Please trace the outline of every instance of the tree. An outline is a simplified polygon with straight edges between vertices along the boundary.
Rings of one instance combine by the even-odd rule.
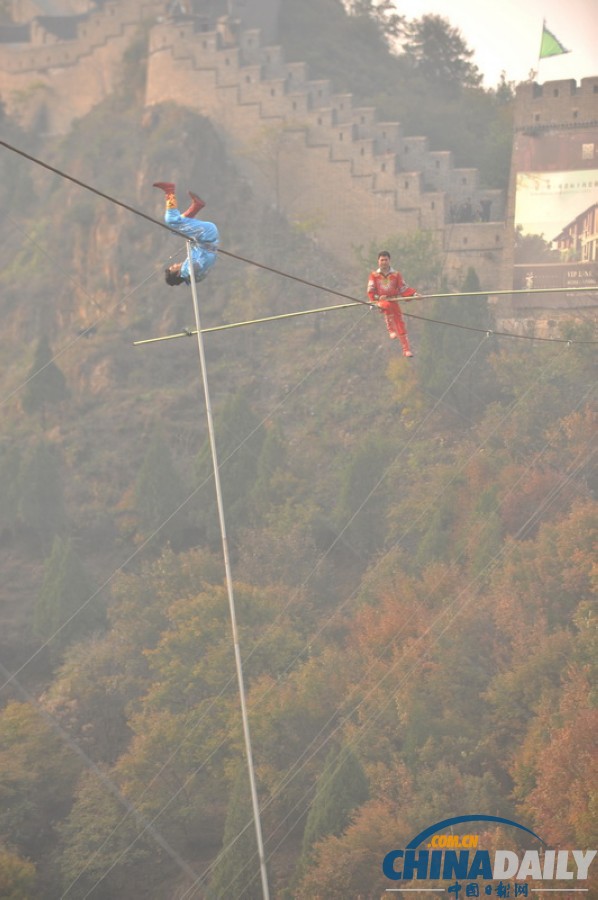
[[[465,87],[477,87],[481,83],[482,77],[477,67],[469,61],[474,54],[466,45],[458,29],[452,27],[447,19],[436,15],[425,15],[421,19],[412,21],[407,28],[407,40],[403,46],[403,50],[414,72],[421,75],[444,94],[455,95]]]
[[[339,836],[350,823],[354,811],[368,800],[369,791],[367,779],[358,759],[350,748],[344,748],[339,752],[334,746],[329,753],[322,773],[317,783],[315,796],[309,811],[303,837],[300,871],[308,867],[313,845],[325,837],[332,835]]]
[[[375,24],[381,35],[388,42],[402,34],[406,17],[397,14],[395,3],[391,0],[348,0],[347,5],[352,16],[367,18]]]
[[[515,96],[514,83],[506,81],[502,72],[500,82],[496,89],[484,95],[488,103],[476,103],[474,114],[480,123],[479,144],[476,154],[476,164],[480,172],[481,182],[489,187],[504,190],[508,184],[512,149],[514,100]],[[468,137],[472,134],[467,127]],[[471,92],[467,91],[468,100]]]
[[[5,900],[33,900],[36,878],[36,868],[32,862],[11,851],[4,847],[0,846],[0,896]]]
[[[381,861],[390,847],[404,847],[414,830],[409,831],[409,823],[401,809],[400,825],[395,810],[387,798],[376,798],[369,801],[357,811],[354,821],[340,837],[331,835],[320,841],[314,849],[314,861],[299,883],[293,897],[297,900],[317,900],[324,897],[328,900],[345,900],[349,898],[376,898],[386,896],[385,891],[388,881],[382,871]]]
[[[19,485],[18,476],[21,464],[21,455],[18,447],[4,448],[0,460],[0,497],[2,497],[2,504],[0,508],[0,534],[5,530],[9,532],[13,530],[17,520],[19,500]]]
[[[242,897],[246,900],[259,900],[262,894],[258,849],[253,817],[247,766],[239,766],[230,796],[223,837],[223,846],[214,868],[214,875],[206,894],[208,900],[219,900],[226,897]]]
[[[367,437],[357,449],[344,467],[338,492],[338,502],[335,516],[336,520],[343,529],[343,537],[355,550],[366,556],[382,549],[386,541],[387,523],[386,519],[388,504],[387,497],[388,489],[384,477],[390,462],[389,447],[379,439]]]
[[[491,330],[492,322],[486,295],[481,293],[476,296],[445,298],[435,301],[432,306],[431,317],[450,323],[455,326],[430,326],[423,332],[420,351],[422,378],[425,389],[436,399],[443,396],[443,410],[454,410],[462,423],[471,424],[474,418],[495,395],[494,382],[488,360],[494,345],[492,340],[484,336],[484,329]],[[470,267],[460,289],[466,294],[480,290],[479,279],[474,269]],[[468,326],[479,331],[467,331]]]
[[[63,488],[60,457],[58,450],[41,441],[30,452],[22,464],[19,474],[19,513],[24,525],[36,536],[43,549],[48,549],[55,535],[65,533],[67,518],[63,498]]]
[[[395,85],[404,69],[401,60],[391,54],[388,47],[388,38],[393,36],[393,14],[388,3],[375,3],[371,0],[357,0],[349,15],[339,0],[304,0],[300,3],[290,0],[282,0],[280,18],[280,35],[286,58],[290,61],[302,60],[308,64],[311,77],[331,79],[337,90],[349,90],[361,101],[379,94],[381,85]],[[385,13],[385,7],[390,14],[390,19]]]
[[[36,605],[34,621],[35,631],[40,638],[51,643],[53,652],[59,652],[72,640],[102,625],[104,620],[103,610],[99,608],[98,596],[94,596],[91,582],[75,552],[72,539],[57,537],[54,540],[52,551],[45,564],[44,579]]]
[[[54,715],[85,748],[86,752],[97,762],[112,764],[125,749],[131,736],[127,723],[126,709],[128,703],[138,698],[135,692],[136,684],[127,671],[135,666],[135,660],[131,659],[133,648],[120,629],[117,640],[110,634],[79,641],[67,650],[65,660],[47,694],[47,701]]]
[[[32,366],[28,374],[25,391],[22,399],[23,409],[30,414],[40,412],[42,426],[45,430],[47,405],[56,405],[67,398],[69,393],[66,382],[65,376],[53,360],[53,354],[47,337],[44,333],[38,342]]]
[[[267,428],[262,446],[257,461],[254,483],[250,492],[253,520],[262,520],[274,504],[284,501],[287,492],[292,480],[288,473],[286,448],[280,427],[275,424]]]
[[[591,846],[595,837],[596,805],[596,731],[598,727],[598,711],[592,700],[593,683],[590,679],[589,667],[572,666],[567,673],[558,703],[547,697],[538,710],[538,714],[531,722],[526,738],[515,757],[513,766],[517,795],[522,805],[534,818],[538,830],[553,845]],[[594,657],[596,649],[596,641],[594,637]]]
[[[251,508],[250,497],[258,472],[258,461],[265,438],[265,429],[251,408],[245,392],[240,390],[226,403],[215,421],[215,431],[217,438],[217,448],[221,479],[223,502],[229,537],[234,538],[242,526],[248,522]],[[197,463],[197,478],[200,488],[198,500],[202,505],[198,517],[200,527],[210,542],[217,542],[220,536],[212,469],[212,460],[209,442],[206,441],[200,452]]]
[[[0,714],[0,769],[2,776],[0,783],[0,833],[10,835],[11,842],[19,851],[37,858],[42,855],[52,836],[53,823],[66,814],[72,801],[73,788],[81,768],[81,762],[76,754],[69,752],[62,737],[56,733],[41,713],[28,703],[10,702]]]
[[[448,560],[452,548],[452,541],[454,540],[453,525],[455,521],[457,508],[457,491],[452,484],[440,496],[438,501],[425,520],[426,528],[418,544],[416,556],[416,561],[421,568],[431,563]]]
[[[150,891],[165,875],[170,879],[175,878],[175,871],[168,866],[169,859],[143,830],[143,826],[134,814],[127,810],[96,772],[84,771],[75,787],[73,806],[57,827],[61,840],[59,864],[65,895],[81,898],[92,894],[100,900],[110,900],[115,897],[150,896]],[[116,787],[116,777],[110,773]]]
[[[135,493],[137,506],[143,531],[148,536],[158,531],[155,537],[158,544],[168,540],[176,550],[181,544],[188,524],[186,511],[179,509],[186,495],[182,480],[175,468],[169,448],[162,431],[157,431],[152,438],[135,482]]]

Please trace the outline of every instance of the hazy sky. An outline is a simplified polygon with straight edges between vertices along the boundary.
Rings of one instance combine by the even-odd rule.
[[[395,0],[396,11],[412,19],[431,13],[441,15],[459,30],[468,47],[476,53],[472,60],[484,76],[484,88],[494,87],[499,82],[501,70],[505,70],[508,81],[527,81],[531,68],[539,72],[535,79],[539,82],[574,77],[577,81],[586,76],[598,76],[598,0]],[[538,61],[543,18],[547,27],[571,53]]]

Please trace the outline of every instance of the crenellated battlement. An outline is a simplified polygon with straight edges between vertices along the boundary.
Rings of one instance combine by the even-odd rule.
[[[585,77],[579,84],[573,79],[546,82],[541,84],[527,82],[519,85],[516,91],[515,119],[514,124],[516,130],[534,130],[539,131],[554,128],[574,128],[598,124],[598,77]]]
[[[43,75],[47,70],[76,65],[95,51],[120,35],[125,28],[157,16],[163,7],[163,3],[153,0],[121,0],[107,0],[101,10],[74,16],[37,16],[26,25],[5,26],[0,33],[0,74],[33,73]]]
[[[479,222],[493,223],[493,229],[480,230],[477,243],[464,242],[469,262],[482,271],[498,270],[504,234],[505,199],[501,191],[480,190],[478,170],[455,168],[451,152],[430,151],[427,137],[405,135],[399,122],[379,122],[375,108],[354,105],[351,93],[336,93],[328,79],[310,79],[305,64],[286,64],[280,46],[262,46],[258,29],[241,33],[236,46],[231,46],[218,31],[206,34],[165,22],[151,29],[146,102],[151,107],[172,100],[212,118],[238,159],[243,159],[250,178],[294,221],[316,220],[318,241],[340,252],[366,240],[383,239],[392,233],[425,228],[435,234],[440,248],[446,248],[446,228]],[[461,263],[448,260],[448,269]]]
[[[85,114],[113,92],[119,75],[124,53],[136,37],[143,22],[155,20],[164,8],[164,3],[157,0],[107,0],[100,9],[92,12],[66,16],[36,16],[25,25],[4,26],[0,31],[0,99],[9,113],[20,118],[26,127],[35,127],[47,133],[66,133],[74,119]]]

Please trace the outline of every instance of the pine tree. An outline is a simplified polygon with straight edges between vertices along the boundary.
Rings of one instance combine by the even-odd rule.
[[[62,650],[67,643],[101,626],[104,620],[103,610],[99,609],[99,599],[96,595],[92,600],[93,590],[92,583],[76,553],[71,539],[56,537],[50,555],[46,560],[43,584],[37,601],[34,618],[34,626],[37,636],[44,640],[51,641],[51,648],[54,652]]]
[[[288,476],[286,472],[286,449],[281,431],[278,426],[272,426],[267,430],[259,456],[257,460],[255,480],[250,495],[254,520],[259,519],[267,512],[271,504],[284,499],[284,487],[288,482]]]
[[[368,555],[382,549],[384,545],[387,527],[386,519],[388,503],[387,496],[387,488],[382,480],[390,459],[388,448],[384,441],[378,438],[367,437],[344,466],[338,493],[338,503],[335,515],[336,521],[344,528],[343,540],[357,552]]]
[[[19,490],[18,476],[21,463],[20,451],[15,446],[4,450],[0,458],[0,531],[12,531],[16,521],[18,508]]]
[[[43,549],[47,550],[56,534],[64,533],[67,523],[67,517],[64,505],[62,474],[58,451],[41,441],[30,453],[22,465],[18,476],[19,514],[23,523],[37,539]]]
[[[299,873],[309,865],[313,844],[329,835],[340,835],[350,822],[352,813],[368,799],[369,791],[367,779],[359,761],[350,748],[344,748],[340,752],[334,747],[328,754],[322,774],[316,787],[316,793],[309,811],[303,837],[302,854],[299,865]]]
[[[181,544],[187,524],[186,510],[178,510],[186,495],[183,483],[175,467],[169,447],[162,432],[157,431],[150,442],[143,462],[139,470],[135,486],[136,501],[142,528],[145,534],[149,536],[159,529],[156,540],[159,544],[167,540],[176,548]]]
[[[420,353],[423,387],[435,398],[444,396],[443,409],[453,409],[463,423],[471,423],[474,416],[480,413],[488,402],[496,396],[496,390],[488,362],[488,358],[494,347],[493,339],[485,336],[483,329],[492,330],[492,320],[486,297],[482,292],[476,296],[446,298],[436,301],[432,308],[430,317],[480,330],[470,331],[465,328],[442,326],[430,326],[423,332]],[[466,294],[480,290],[479,279],[474,269],[470,268],[460,289]]]
[[[34,895],[36,879],[36,872],[35,865],[29,860],[20,855],[5,848],[0,845],[0,896],[9,900],[30,900]]]
[[[412,21],[407,29],[409,38],[404,45],[403,50],[415,71],[447,96],[453,96],[465,87],[478,87],[482,80],[482,76],[478,68],[471,61],[474,51],[467,47],[458,29],[451,26],[448,20],[438,15],[424,15],[421,19]]]
[[[214,875],[206,895],[209,900],[223,900],[223,898],[241,897],[245,900],[259,900],[262,896],[261,880],[256,836],[253,821],[250,790],[246,767],[240,766],[231,792],[225,824],[222,850],[214,869]]]
[[[249,405],[245,392],[240,392],[226,403],[220,415],[216,417],[215,428],[224,507],[229,537],[234,538],[241,526],[248,524],[251,508],[251,494],[258,472],[258,463],[265,437],[265,430]],[[207,439],[199,454],[197,465],[197,478],[200,486],[198,523],[208,540],[215,542],[219,539],[219,529],[212,473],[212,463],[210,447]]]
[[[68,391],[65,376],[53,360],[53,354],[47,338],[44,334],[39,340],[31,369],[28,374],[27,384],[22,403],[24,411],[30,414],[40,412],[42,427],[45,428],[47,406],[59,403],[68,397]]]

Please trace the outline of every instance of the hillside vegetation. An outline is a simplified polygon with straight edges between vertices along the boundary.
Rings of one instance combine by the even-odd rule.
[[[553,847],[591,847],[595,841],[595,779],[596,685],[594,407],[595,355],[593,346],[495,337],[486,296],[405,305],[409,327],[417,357],[400,358],[377,312],[361,307],[206,334],[206,346],[271,893],[278,898],[379,898],[388,886],[380,865],[385,854],[447,816],[481,813],[520,820]],[[162,267],[185,251],[177,237],[6,150],[0,156],[3,219],[0,261],[2,444],[0,451],[0,663],[0,896],[19,898],[260,898],[228,608],[195,342],[187,337],[136,347],[133,341],[179,332],[194,324],[189,290],[164,285]],[[311,240],[262,204],[239,174],[209,122],[169,105],[146,114],[133,90],[125,90],[80,121],[65,138],[41,140],[3,119],[4,138],[99,190],[161,219],[163,196],[150,186],[157,178],[177,181],[181,207],[188,187],[203,195],[229,252],[359,297],[377,250],[366,241],[346,253],[362,258],[363,283],[348,282]],[[203,327],[333,304],[339,299],[225,255],[199,289]],[[442,259],[425,233],[401,240],[387,236],[394,260],[415,284],[443,286]],[[489,829],[480,837],[486,847],[512,846],[512,832]],[[446,286],[476,293],[480,284],[472,270],[463,284]],[[563,336],[583,341],[592,334],[570,330]]]

